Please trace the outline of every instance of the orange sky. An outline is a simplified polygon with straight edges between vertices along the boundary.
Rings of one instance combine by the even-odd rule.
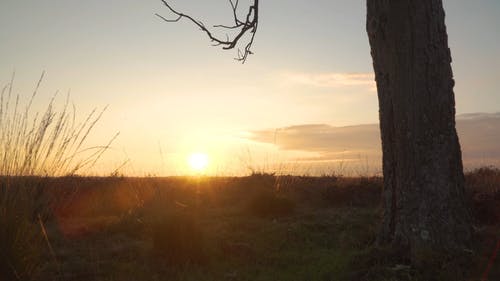
[[[259,28],[252,55],[244,66],[232,60],[237,54],[211,47],[205,36],[187,22],[168,24],[155,17],[154,13],[170,16],[158,0],[67,1],[3,0],[0,5],[0,84],[5,85],[16,70],[15,90],[23,96],[28,96],[42,71],[47,72],[34,108],[43,108],[58,89],[65,94],[69,89],[80,116],[95,107],[110,106],[89,140],[88,146],[103,144],[117,132],[121,133],[106,156],[91,172],[106,174],[127,161],[121,172],[131,175],[171,175],[193,173],[187,161],[190,154],[197,152],[206,153],[210,159],[206,174],[222,175],[247,173],[253,169],[303,173],[326,173],[347,163],[355,170],[380,171],[377,136],[365,132],[349,133],[340,143],[338,134],[348,131],[336,127],[378,123],[378,107],[365,25],[365,1],[339,0],[302,1],[296,0],[262,2]],[[500,111],[500,99],[497,84],[500,78],[500,37],[497,29],[500,24],[500,2],[496,0],[444,0],[456,85],[457,114]],[[172,2],[177,9],[191,13],[210,25],[223,22],[232,14],[225,0],[211,2],[190,0]],[[488,159],[492,148],[482,152],[464,153],[464,157]],[[318,135],[328,145],[318,149]],[[272,140],[260,138],[265,131]],[[303,131],[312,128],[324,131]],[[319,128],[310,124],[325,124]],[[285,132],[286,143],[281,142]]]

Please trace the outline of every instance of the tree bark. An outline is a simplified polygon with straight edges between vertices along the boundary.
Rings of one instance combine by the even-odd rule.
[[[384,191],[383,196],[384,213],[378,243],[404,249],[411,255],[423,247],[441,251],[463,250],[468,246],[472,236],[471,217],[465,200],[464,181],[460,147],[455,127],[455,106],[453,89],[454,83],[451,66],[451,58],[445,23],[445,15],[441,0],[367,0],[367,27],[378,92],[380,125],[383,154]]]

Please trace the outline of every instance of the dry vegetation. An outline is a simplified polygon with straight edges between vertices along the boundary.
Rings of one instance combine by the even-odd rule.
[[[34,177],[2,178],[2,182],[9,180],[12,187],[22,186],[27,194],[37,194],[43,205],[17,201],[7,202],[12,210],[23,213],[24,219],[12,221],[13,215],[2,215],[3,229],[16,230],[2,232],[2,246],[8,248],[2,258],[2,276],[14,280],[52,280],[454,280],[463,272],[477,280],[486,268],[499,234],[500,212],[500,199],[499,194],[500,170],[484,168],[467,174],[468,188],[475,218],[478,241],[470,255],[464,257],[469,267],[457,267],[452,263],[425,258],[432,261],[432,269],[426,264],[427,271],[406,266],[406,261],[389,259],[388,250],[374,248],[373,244],[380,215],[379,202],[382,183],[380,178],[304,177],[259,174],[238,178],[146,178]],[[500,269],[497,260],[490,271],[490,281],[500,278]]]

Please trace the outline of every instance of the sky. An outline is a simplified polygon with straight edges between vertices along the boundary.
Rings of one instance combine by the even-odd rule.
[[[369,166],[379,170],[379,146],[376,127],[368,126],[344,141],[337,133],[365,124],[376,124],[378,120],[378,107],[369,47],[365,29],[366,3],[361,0],[321,0],[311,1],[285,0],[261,1],[259,29],[253,47],[254,53],[244,65],[235,61],[236,53],[211,46],[205,35],[188,22],[167,23],[154,16],[155,12],[169,18],[169,13],[159,0],[56,0],[37,1],[0,0],[0,85],[6,85],[15,71],[14,89],[24,97],[30,95],[41,73],[46,72],[35,106],[43,109],[57,90],[62,101],[68,91],[82,119],[92,108],[109,106],[88,140],[88,146],[106,143],[117,131],[121,134],[92,173],[107,173],[124,164],[122,172],[129,175],[173,175],[194,173],[187,161],[192,153],[206,153],[210,160],[205,174],[225,175],[272,169],[284,172],[326,173],[352,162],[353,167]],[[452,52],[457,114],[484,113],[478,120],[496,120],[495,113],[500,112],[500,94],[496,83],[500,80],[500,0],[444,0],[449,43]],[[171,0],[173,6],[201,20],[207,25],[230,23],[231,11],[227,0]],[[292,128],[298,134],[296,139],[281,138]],[[486,152],[468,153],[475,150],[464,146],[464,158]],[[371,143],[362,142],[360,138],[369,139]],[[310,134],[311,129],[323,132]],[[490,161],[483,157],[481,164]],[[249,2],[241,1],[242,8]]]

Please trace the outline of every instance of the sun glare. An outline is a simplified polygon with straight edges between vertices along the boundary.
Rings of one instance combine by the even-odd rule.
[[[194,153],[189,156],[188,161],[189,165],[191,169],[197,172],[201,172],[205,170],[209,162],[209,159],[207,154],[203,153]]]

